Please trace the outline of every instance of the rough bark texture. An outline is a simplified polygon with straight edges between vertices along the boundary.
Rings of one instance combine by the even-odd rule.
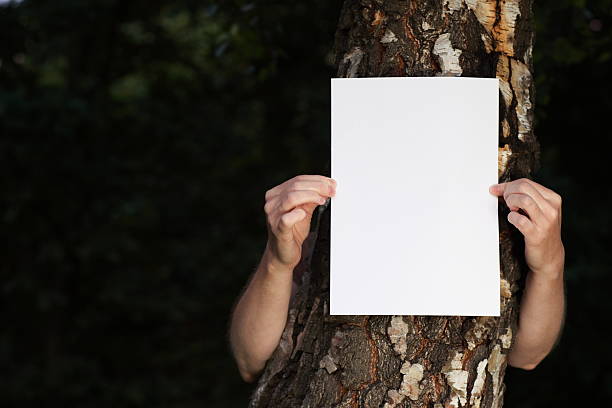
[[[501,407],[503,403],[506,356],[517,328],[518,309],[525,270],[522,236],[506,222],[507,209],[500,205],[501,297],[501,317],[413,316],[329,316],[329,206],[321,206],[313,222],[315,245],[312,253],[306,251],[299,269],[300,289],[290,305],[288,320],[281,340],[258,382],[250,403],[250,408],[277,407]],[[363,1],[347,0],[343,6],[336,36],[336,60],[339,77],[402,76],[429,76],[444,75],[500,78],[499,176],[502,181],[529,176],[537,161],[538,145],[533,133],[532,28],[531,0],[505,0]]]

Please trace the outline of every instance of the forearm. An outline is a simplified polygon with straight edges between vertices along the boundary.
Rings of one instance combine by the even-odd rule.
[[[230,342],[240,373],[245,381],[252,382],[263,368],[277,346],[285,326],[286,322],[292,286],[292,270],[278,265],[272,260],[267,247],[253,276],[235,308],[232,317],[230,328]]]
[[[531,370],[549,353],[560,335],[564,319],[565,307],[563,273],[563,264],[552,273],[548,274],[536,274],[530,271],[526,278],[526,283],[520,308],[519,327],[515,337],[513,346],[508,356],[508,365]]]

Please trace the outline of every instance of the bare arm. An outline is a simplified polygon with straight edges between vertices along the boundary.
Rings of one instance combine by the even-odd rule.
[[[293,178],[267,191],[264,209],[267,217],[268,241],[260,262],[234,309],[230,320],[229,338],[231,349],[242,378],[247,382],[255,381],[278,344],[286,323],[290,298],[297,288],[293,283],[293,274],[302,257],[304,242],[309,234],[310,224],[314,209],[335,194],[335,181],[326,177],[315,175],[301,175]]]
[[[262,370],[278,344],[287,319],[288,308],[292,287],[293,270],[286,266],[275,262],[266,245],[263,256],[247,287],[240,298],[233,312],[230,333],[230,342],[238,368],[243,379],[247,382],[253,382]]]
[[[559,339],[564,320],[565,308],[563,274],[562,268],[556,276],[542,277],[532,272],[528,273],[520,309],[519,328],[514,340],[514,344],[508,356],[508,363],[513,366],[529,370],[534,369],[549,353]]]
[[[509,183],[504,183],[492,186],[491,192],[496,195],[502,195],[510,210],[508,220],[525,236],[525,256],[529,270],[520,308],[519,323],[513,346],[508,355],[508,365],[529,370],[534,369],[550,352],[560,337],[565,316],[564,271],[565,252],[561,239],[561,197],[554,192],[528,179],[520,179]]]

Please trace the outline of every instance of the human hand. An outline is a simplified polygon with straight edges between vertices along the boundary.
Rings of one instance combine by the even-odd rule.
[[[534,274],[544,277],[555,277],[562,273],[564,261],[564,249],[561,239],[561,196],[555,192],[529,179],[523,178],[509,182],[492,185],[489,189],[490,193],[497,196],[502,196],[510,210],[508,221],[516,227],[525,237],[525,254],[527,265]]]
[[[336,181],[330,178],[319,175],[298,175],[266,191],[264,210],[266,214],[268,234],[268,241],[266,249],[269,253],[272,262],[283,267],[293,269],[299,262],[301,258],[302,245],[309,233],[312,216],[316,207],[325,203],[327,198],[335,195]]]

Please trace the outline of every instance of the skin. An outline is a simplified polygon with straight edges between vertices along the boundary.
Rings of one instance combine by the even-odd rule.
[[[550,352],[558,340],[565,320],[564,271],[565,253],[561,238],[561,213],[562,203],[561,196],[553,191],[529,179],[523,178],[511,182],[498,184],[490,187],[490,193],[502,197],[510,210],[507,220],[523,234],[525,241],[525,258],[529,269],[520,309],[519,324],[512,348],[508,355],[508,365],[530,370],[535,368]]]
[[[230,345],[241,376],[248,383],[254,382],[264,369],[265,365],[277,346],[285,326],[290,301],[296,289],[293,273],[308,245],[307,239],[314,210],[335,194],[337,184],[335,180],[321,175],[299,175],[272,188],[266,192],[264,210],[267,222],[268,238],[261,260],[238,301],[233,308],[229,332]],[[535,368],[550,352],[558,340],[563,325],[565,309],[563,280],[564,258],[564,248],[561,239],[561,198],[557,193],[525,178],[490,186],[489,192],[502,198],[511,210],[507,220],[525,236],[525,256],[529,270],[521,303],[518,330],[515,336],[513,346],[508,355],[508,365],[528,370]]]

